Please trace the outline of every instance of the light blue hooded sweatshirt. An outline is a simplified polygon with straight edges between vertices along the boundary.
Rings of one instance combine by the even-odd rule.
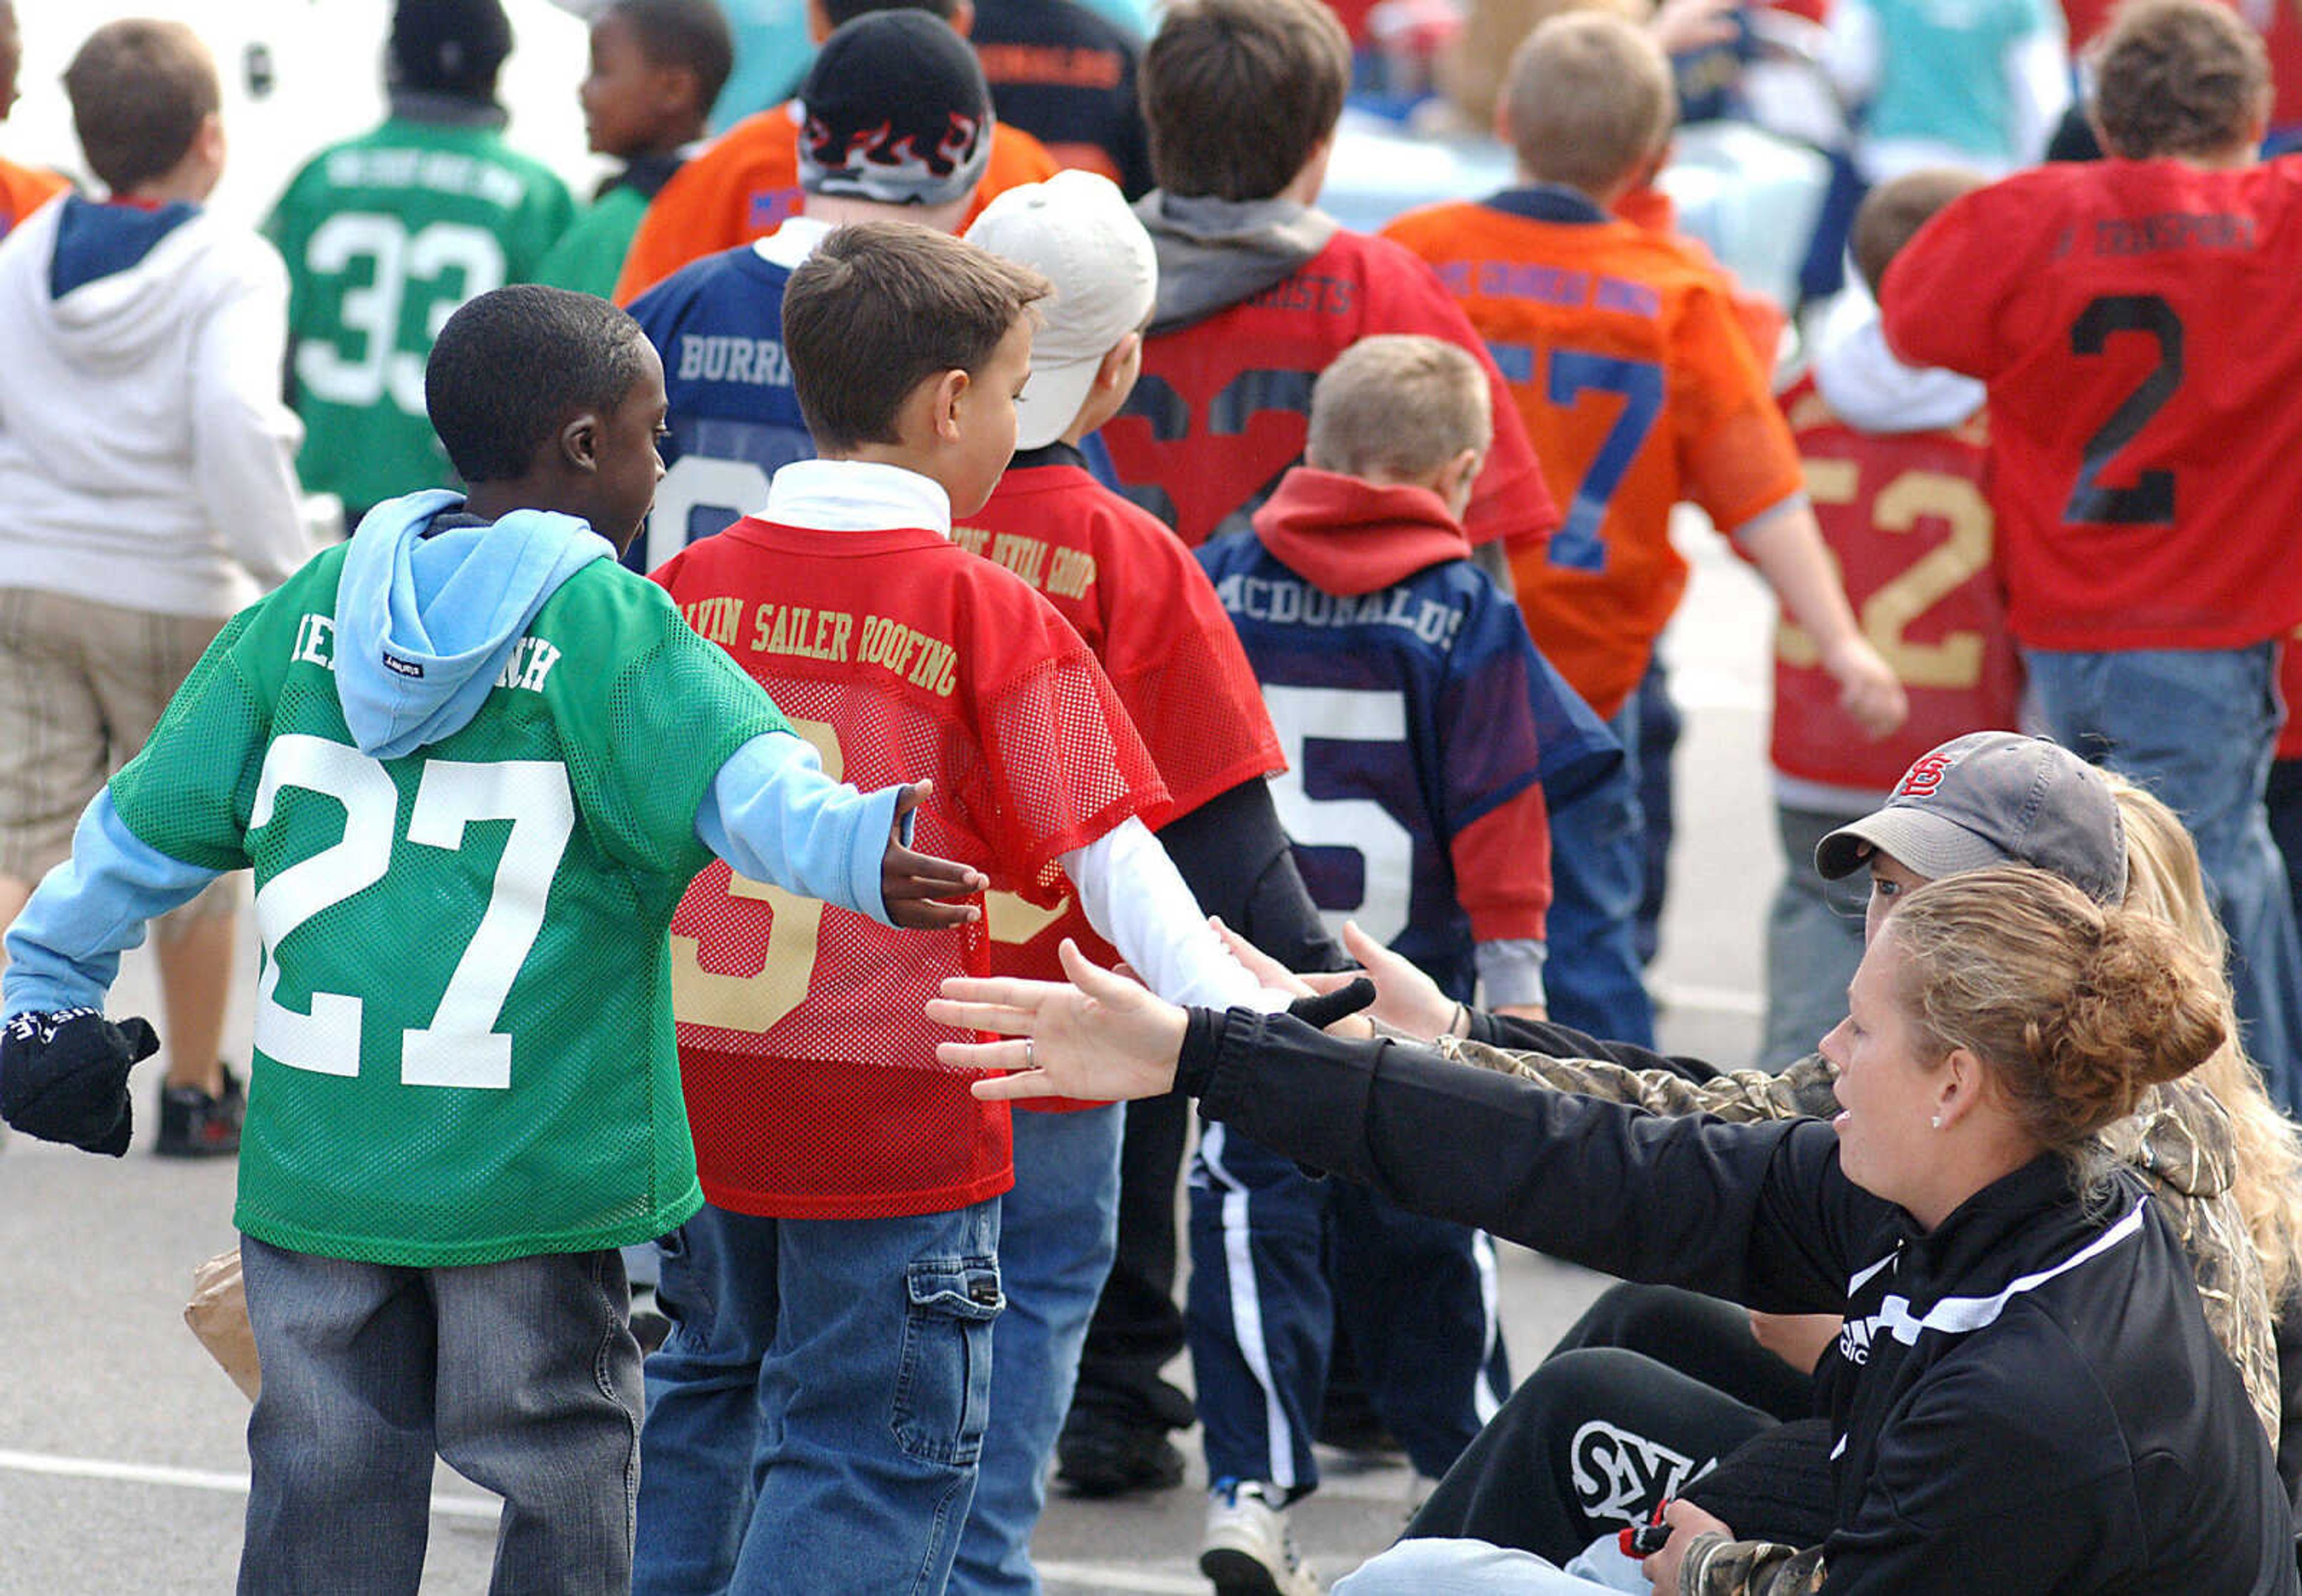
[[[363,754],[393,760],[454,735],[475,716],[536,614],[561,584],[595,560],[613,559],[614,548],[576,517],[518,509],[491,524],[463,517],[461,495],[433,490],[380,503],[363,521],[345,556],[336,605],[335,683],[347,725]],[[749,740],[719,769],[695,817],[698,838],[740,874],[889,922],[879,888],[898,788],[867,794],[825,777],[814,748],[794,735],[777,731]],[[100,1005],[117,972],[119,952],[141,943],[146,921],[189,900],[219,873],[160,854],[135,836],[120,819],[105,789],[88,805],[75,831],[73,858],[51,871],[5,937],[9,959],[0,1016]]]

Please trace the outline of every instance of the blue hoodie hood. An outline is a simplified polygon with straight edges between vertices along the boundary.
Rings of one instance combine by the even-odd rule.
[[[435,489],[386,501],[370,510],[348,546],[335,612],[337,687],[347,725],[361,752],[377,759],[393,759],[455,734],[475,717],[533,617],[559,587],[592,560],[614,558],[612,546],[580,518],[547,511],[518,509],[493,523],[448,528],[427,539],[422,534],[437,516],[461,509],[463,496]]]

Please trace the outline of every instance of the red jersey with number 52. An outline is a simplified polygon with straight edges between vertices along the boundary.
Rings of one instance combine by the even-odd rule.
[[[1964,197],[1946,207],[1898,255],[1882,286],[1886,333],[1903,360],[1963,372],[1987,383],[2001,559],[2013,634],[2025,647],[2095,651],[2247,646],[2288,631],[2302,617],[2302,560],[2294,557],[2296,511],[2302,491],[2302,320],[2293,313],[2297,261],[2302,261],[2302,159],[2227,170],[2117,160],[2037,168]]]
[[[1203,568],[1164,525],[1105,487],[1078,464],[1065,461],[1010,468],[984,508],[953,530],[954,542],[1008,567],[1041,592],[1094,651],[1164,781],[1170,802],[1141,817],[1154,830],[1243,782],[1284,771],[1286,762],[1245,651]],[[1057,911],[1038,909],[1011,898],[994,898],[988,914],[994,972],[1062,980],[1055,950],[1067,935],[1101,962],[1117,957],[1089,927],[1073,895]]]
[[[1124,409],[1100,430],[1124,492],[1169,525],[1192,549],[1219,532],[1242,529],[1287,471],[1303,460],[1313,382],[1336,356],[1358,339],[1375,334],[1423,334],[1444,339],[1472,353],[1488,371],[1494,400],[1494,439],[1463,521],[1474,544],[1502,539],[1514,548],[1537,542],[1558,520],[1533,453],[1480,338],[1424,265],[1390,241],[1342,230],[1319,253],[1280,281],[1205,318],[1146,339],[1140,378]]]
[[[1859,432],[1833,412],[1809,374],[1782,396],[1818,521],[1865,634],[1902,681],[1910,697],[1911,717],[1894,735],[1873,741],[1840,709],[1838,686],[1822,668],[1811,637],[1786,619],[1777,625],[1771,760],[1783,775],[1855,794],[1886,794],[1920,754],[1970,731],[2016,727],[2022,676],[1991,567],[1994,517],[1984,491],[1987,428],[1982,412],[1955,428],[1898,433]]]
[[[822,753],[827,772],[865,789],[932,777],[937,790],[918,813],[914,846],[982,868],[996,887],[1051,906],[1067,888],[1057,859],[1166,800],[1159,777],[1091,651],[1048,603],[1014,575],[925,529],[814,532],[747,518],[677,554],[655,574],[697,631],[725,647]],[[706,1197],[737,1212],[783,1217],[872,1217],[947,1211],[996,1194],[1012,1182],[1007,1112],[968,1095],[971,1074],[938,1066],[934,1045],[954,1036],[921,1012],[945,976],[989,973],[984,926],[911,932],[737,878],[718,861],[692,885],[671,925],[674,1005],[685,1089]]]

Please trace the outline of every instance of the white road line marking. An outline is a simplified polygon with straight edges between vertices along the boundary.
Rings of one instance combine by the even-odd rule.
[[[172,1486],[245,1496],[249,1489],[249,1476],[246,1474],[0,1449],[0,1469],[42,1475]],[[493,1521],[500,1516],[501,1502],[489,1499],[433,1495],[431,1512],[438,1516]]]

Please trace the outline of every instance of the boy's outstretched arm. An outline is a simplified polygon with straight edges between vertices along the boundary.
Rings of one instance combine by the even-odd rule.
[[[48,874],[6,934],[7,965],[0,989],[0,1118],[27,1135],[117,1156],[127,1151],[133,1126],[127,1078],[133,1064],[157,1051],[157,1037],[140,1017],[113,1025],[101,1012],[122,952],[142,942],[147,920],[189,900],[221,872],[184,862],[149,847],[130,831],[114,808],[108,787],[93,799],[76,828],[72,858]]]
[[[904,844],[911,815],[929,790],[926,783],[888,787],[867,794],[825,776],[815,749],[793,733],[774,731],[752,739],[727,760],[707,791],[694,819],[697,837],[740,874],[908,928],[931,928],[967,923],[980,914],[977,905],[938,901],[980,892],[987,883],[981,872],[957,862],[916,853]]]

